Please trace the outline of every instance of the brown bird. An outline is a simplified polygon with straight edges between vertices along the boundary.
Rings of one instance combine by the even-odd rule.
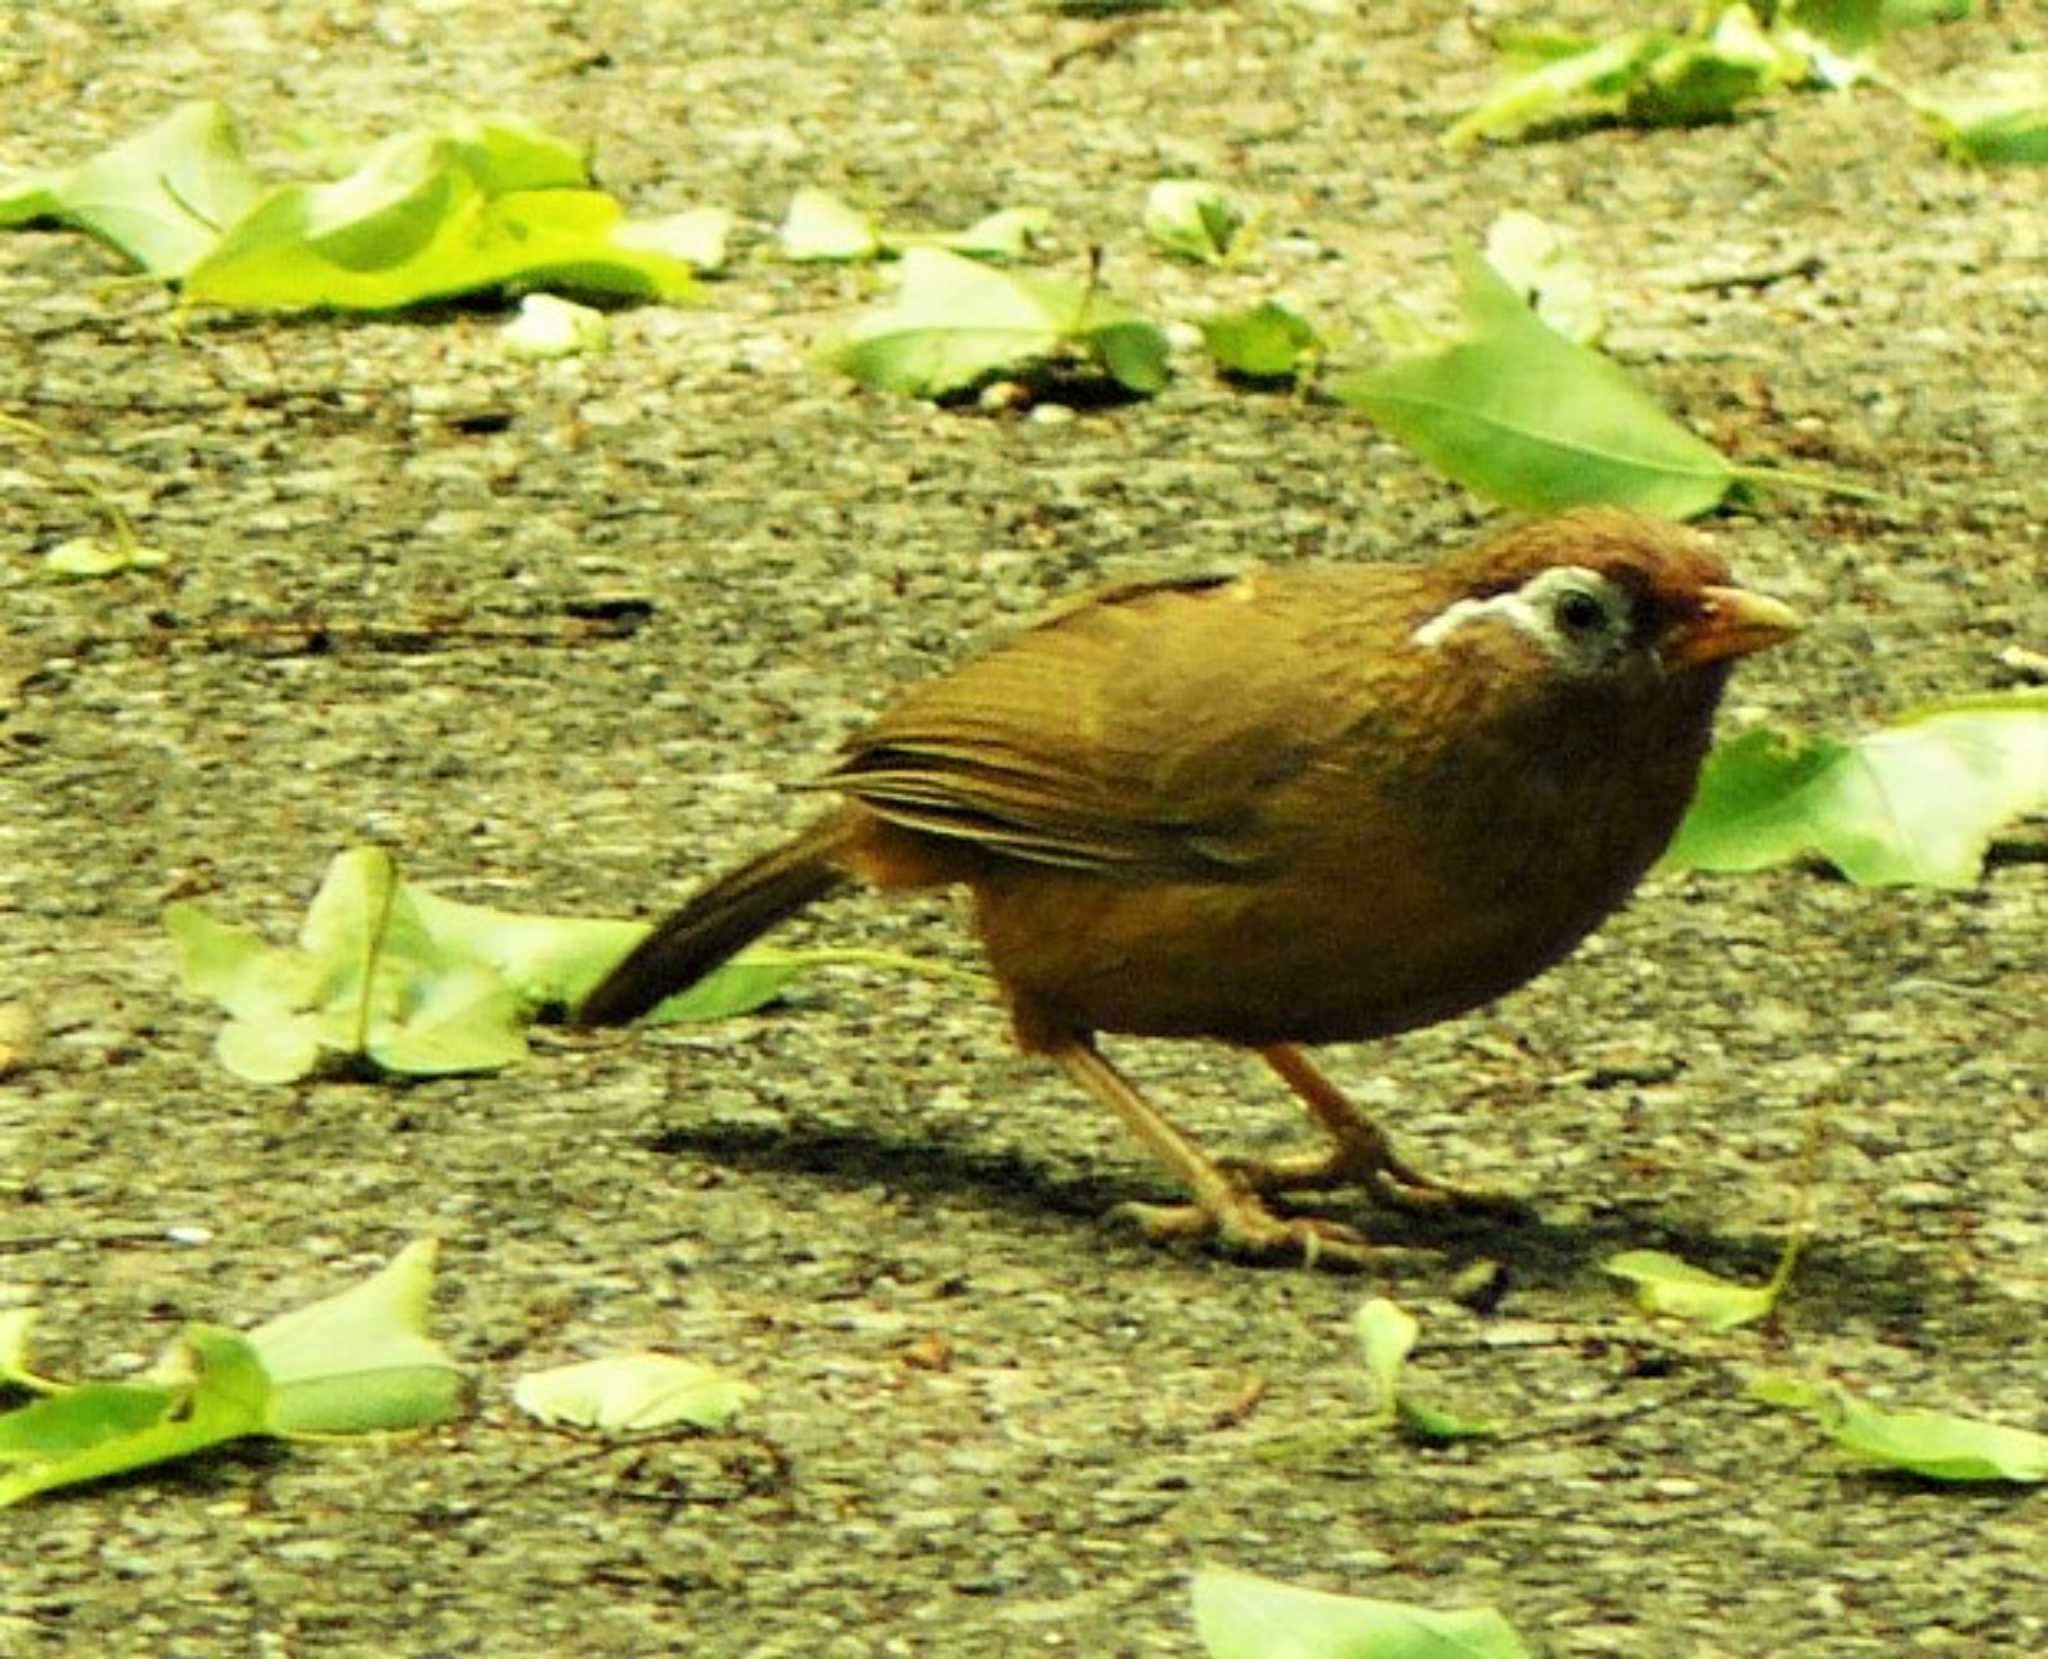
[[[773,925],[857,878],[885,888],[964,884],[1022,1048],[1054,1059],[1168,1165],[1194,1203],[1139,1209],[1156,1235],[1214,1234],[1236,1251],[1358,1266],[1375,1254],[1361,1234],[1327,1219],[1276,1215],[1264,1194],[1357,1181],[1404,1207],[1493,1206],[1500,1200],[1433,1180],[1399,1159],[1382,1130],[1315,1068],[1297,1045],[1374,1038],[1449,1018],[1504,995],[1565,955],[1627,896],[1672,835],[1690,801],[1732,660],[1791,637],[1799,619],[1781,602],[1738,586],[1702,537],[1616,508],[1581,510],[1514,529],[1433,565],[1262,568],[1236,577],[1111,587],[907,695],[846,747],[822,786],[845,800],[794,839],[713,882],[657,927],[584,1001],[581,1024],[622,1023],[690,984]],[[1218,1039],[1256,1050],[1301,1099],[1334,1144],[1261,1164],[1214,1160],[1147,1101],[1096,1048],[1096,1033]]]

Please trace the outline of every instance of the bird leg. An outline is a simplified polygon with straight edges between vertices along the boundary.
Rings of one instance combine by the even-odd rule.
[[[1403,1210],[1426,1212],[1461,1210],[1514,1215],[1526,1214],[1526,1204],[1506,1193],[1451,1183],[1416,1169],[1397,1155],[1386,1132],[1315,1066],[1300,1049],[1288,1043],[1260,1047],[1259,1054],[1300,1099],[1334,1144],[1326,1149],[1299,1152],[1264,1161],[1232,1161],[1224,1167],[1247,1191],[1265,1193],[1364,1183],[1378,1201]]]
[[[1210,1158],[1195,1142],[1150,1104],[1127,1078],[1103,1056],[1087,1036],[1077,1036],[1049,1050],[1068,1075],[1109,1108],[1173,1173],[1195,1202],[1179,1206],[1132,1204],[1120,1207],[1156,1239],[1215,1236],[1228,1248],[1252,1257],[1298,1256],[1310,1265],[1353,1270],[1407,1252],[1376,1246],[1349,1227],[1316,1218],[1281,1218],[1268,1209],[1248,1182]]]

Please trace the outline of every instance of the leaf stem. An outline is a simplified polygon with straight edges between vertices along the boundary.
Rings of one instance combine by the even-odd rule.
[[[990,977],[975,970],[887,950],[853,947],[822,947],[814,949],[786,950],[760,950],[748,953],[756,962],[766,959],[812,967],[844,966],[882,968],[942,982],[957,983],[984,990],[991,984]]]
[[[1910,511],[1914,505],[1909,499],[1859,485],[1831,476],[1778,467],[1741,465],[1731,467],[1731,475],[1737,482],[1771,485],[1783,488],[1810,490]]]

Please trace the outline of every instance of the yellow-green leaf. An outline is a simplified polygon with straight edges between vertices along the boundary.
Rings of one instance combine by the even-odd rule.
[[[1440,1611],[1404,1603],[1330,1594],[1227,1568],[1203,1566],[1194,1573],[1193,1596],[1196,1633],[1210,1659],[1428,1659],[1526,1659],[1528,1651],[1511,1625],[1491,1607]]]
[[[1646,1311],[1674,1316],[1717,1330],[1731,1329],[1764,1317],[1770,1312],[1782,1287],[1777,1278],[1759,1287],[1728,1280],[1661,1251],[1639,1250],[1615,1254],[1601,1263],[1606,1272],[1635,1283],[1639,1303]]]
[[[1390,1421],[1395,1417],[1402,1370],[1419,1334],[1419,1322],[1390,1298],[1377,1297],[1367,1300],[1355,1317],[1354,1328],[1368,1375],[1374,1386],[1376,1397],[1372,1415],[1374,1419]]]
[[[460,1397],[460,1376],[445,1350],[426,1331],[437,1243],[430,1239],[410,1243],[379,1272],[346,1290],[274,1318],[247,1334],[273,1387],[264,1418],[267,1431],[277,1434],[336,1434],[412,1428],[452,1417]]]
[[[269,1382],[253,1350],[236,1332],[195,1324],[179,1339],[177,1377],[138,1384],[87,1384],[49,1396],[0,1419],[0,1508],[38,1493],[155,1465],[230,1440],[263,1433],[269,1402]]]
[[[2048,690],[2024,689],[1952,700],[1905,714],[1889,726],[1848,742],[1759,727],[1715,749],[1703,772],[1695,801],[1662,863],[1665,869],[1754,870],[1816,853],[1859,884],[1961,887],[1977,882],[1992,833],[2022,814],[2048,809]]]
[[[0,181],[0,228],[46,218],[75,225],[115,248],[153,275],[173,279],[188,270],[254,203],[260,186],[245,160],[233,117],[214,101],[185,102],[137,135],[75,166]]]
[[[1333,388],[1436,469],[1483,496],[1523,510],[1553,510],[1588,502],[1618,503],[1671,518],[1689,518],[1719,504],[1739,475],[1712,447],[1671,420],[1615,363],[1547,328],[1477,251],[1461,247],[1456,256],[1466,331],[1434,351],[1401,356]]]
[[[623,208],[605,193],[564,183],[564,146],[495,128],[409,131],[380,142],[349,176],[330,184],[289,186],[274,192],[237,223],[186,275],[186,293],[193,300],[258,308],[380,310],[507,285],[673,300],[695,295],[692,269],[685,261],[620,240]]]
[[[1956,158],[1987,165],[2048,165],[2048,57],[2038,57],[2030,63],[1977,76],[1967,90],[1954,93],[1907,92],[1910,102]]]
[[[514,1386],[514,1401],[543,1422],[571,1424],[616,1432],[649,1431],[681,1425],[711,1430],[724,1427],[757,1391],[752,1387],[704,1365],[653,1351],[608,1356],[527,1375]]]
[[[1886,1409],[1862,1400],[1836,1385],[1772,1376],[1754,1380],[1748,1391],[1758,1399],[1811,1412],[1835,1445],[1864,1462],[1938,1481],[1956,1483],[2002,1482],[2035,1484],[2048,1480],[2048,1435],[1970,1417],[1922,1409]]]
[[[891,304],[858,320],[832,355],[833,365],[865,384],[918,397],[935,398],[962,391],[999,372],[1016,372],[1059,359],[1093,364],[1131,391],[1148,395],[1165,385],[1168,348],[1161,331],[1094,287],[1059,278],[994,268],[936,247],[910,247],[901,261],[897,294]]]
[[[1196,180],[1162,180],[1150,187],[1144,211],[1144,228],[1149,239],[1162,250],[1188,260],[1221,265],[1227,260],[1245,223],[1245,215],[1216,185]]]

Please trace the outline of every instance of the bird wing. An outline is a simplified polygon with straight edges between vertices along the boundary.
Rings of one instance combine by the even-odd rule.
[[[1312,637],[1348,626],[1341,612],[1316,601],[1312,578],[1264,570],[1247,575],[1128,586],[1105,591],[943,677],[918,686],[847,745],[841,763],[821,781],[896,823],[1033,863],[1168,876],[1243,877],[1274,854],[1260,809],[1277,783],[1300,773],[1360,705],[1355,687],[1344,704],[1319,694],[1311,664],[1331,662],[1344,643]]]

